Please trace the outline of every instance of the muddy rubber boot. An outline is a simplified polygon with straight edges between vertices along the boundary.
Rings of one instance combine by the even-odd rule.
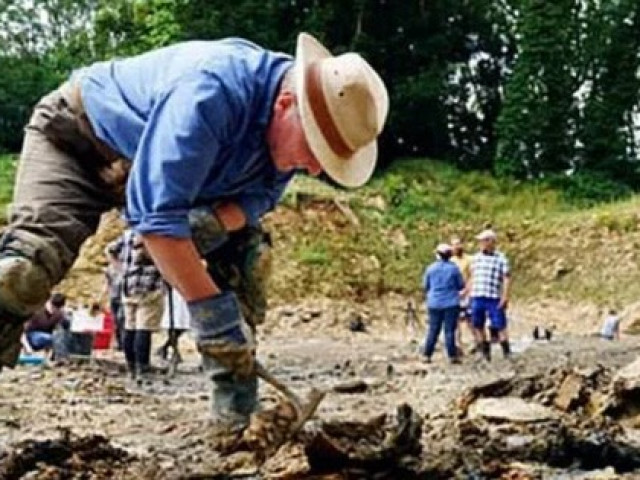
[[[21,347],[20,342],[24,322],[36,311],[44,305],[49,297],[51,285],[47,272],[42,268],[26,258],[17,256],[8,256],[0,259],[0,369],[4,366],[13,367],[17,362]]]
[[[147,330],[134,330],[134,340],[133,345],[135,362],[136,380],[138,386],[150,386],[153,382],[153,376],[150,364],[151,338],[152,332]]]
[[[507,340],[500,342],[500,343],[503,353],[504,358],[510,358],[511,354],[510,344],[508,340]]]
[[[136,330],[133,344],[135,363],[148,369],[150,362],[151,340],[152,332],[148,330]]]
[[[135,350],[134,348],[135,336],[136,330],[125,330],[123,337],[123,349],[127,367],[127,374],[131,380],[135,380],[136,376]]]
[[[484,359],[489,362],[491,361],[491,343],[490,341],[486,341],[482,343],[482,354]]]
[[[248,425],[250,416],[258,407],[258,380],[256,376],[245,378],[239,378],[217,361],[204,355],[203,360],[204,371],[209,374],[212,381],[211,410],[213,422],[228,427],[232,430],[242,430]]]
[[[154,378],[153,373],[149,364],[136,364],[135,369],[135,381],[139,387],[152,385]]]
[[[239,378],[217,361],[207,356],[202,356],[202,363],[203,370],[212,379],[211,402],[211,414],[210,431],[214,440],[214,448],[221,453],[230,453],[240,448],[243,432],[249,423],[250,416],[258,407],[258,382],[257,377]]]

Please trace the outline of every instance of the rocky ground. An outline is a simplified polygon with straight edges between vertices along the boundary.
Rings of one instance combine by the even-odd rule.
[[[312,420],[293,440],[275,452],[254,451],[242,445],[222,449],[208,424],[209,386],[190,338],[182,340],[184,360],[174,378],[164,376],[161,362],[153,384],[139,387],[127,379],[119,352],[97,352],[92,360],[54,367],[24,366],[0,373],[0,479],[212,479],[221,478],[286,479],[416,478],[507,479],[639,478],[640,468],[640,366],[632,363],[640,353],[640,341],[626,334],[622,342],[606,342],[590,336],[600,324],[605,307],[546,299],[514,303],[509,310],[514,352],[512,361],[503,360],[496,345],[491,364],[467,354],[462,365],[449,365],[440,353],[427,365],[417,353],[423,333],[421,299],[385,292],[352,297],[359,300],[306,299],[292,305],[287,299],[312,295],[310,286],[291,272],[300,265],[279,265],[267,320],[260,330],[260,359],[272,372],[304,397],[313,386],[329,392]],[[112,213],[96,236],[86,242],[81,257],[60,287],[75,304],[91,301],[101,289],[104,245],[119,234],[123,224]],[[536,325],[555,328],[551,342],[531,340],[531,329]],[[640,317],[640,305],[628,303],[623,312],[623,327]],[[273,388],[262,386],[261,403],[267,410],[279,399]],[[291,210],[272,220],[291,223]],[[407,304],[418,305],[416,315],[408,315]],[[364,327],[352,333],[350,325]]]
[[[419,332],[406,327],[400,306],[405,303],[396,298],[396,309],[322,301],[273,308],[261,335],[260,359],[274,374],[304,396],[312,385],[329,391],[312,422],[292,441],[271,455],[239,448],[220,451],[208,423],[208,380],[198,369],[198,358],[190,338],[183,341],[185,360],[174,379],[166,379],[159,371],[152,385],[137,387],[126,378],[119,352],[99,352],[92,361],[51,368],[22,366],[0,375],[0,479],[212,478],[296,479],[301,478],[510,478],[635,478],[640,470],[640,412],[635,405],[640,397],[640,367],[636,364],[621,370],[640,354],[640,343],[630,336],[619,342],[607,342],[584,335],[559,334],[550,342],[529,340],[529,325],[522,324],[514,331],[514,359],[503,360],[496,346],[491,364],[467,354],[462,365],[449,365],[439,353],[431,364],[423,363],[417,353]],[[261,401],[267,409],[278,398],[274,390],[264,386]],[[359,318],[366,331],[354,333],[346,327]]]

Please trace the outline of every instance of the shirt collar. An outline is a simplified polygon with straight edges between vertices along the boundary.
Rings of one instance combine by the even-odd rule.
[[[266,129],[270,120],[273,110],[273,106],[279,92],[280,86],[285,74],[293,65],[293,60],[287,55],[281,54],[279,60],[282,60],[273,64],[274,74],[269,75],[269,80],[265,85],[265,99],[264,106],[258,114],[256,118],[256,123]]]

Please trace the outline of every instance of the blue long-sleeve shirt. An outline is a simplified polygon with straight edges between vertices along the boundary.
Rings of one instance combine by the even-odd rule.
[[[464,280],[460,271],[456,264],[450,261],[437,260],[426,268],[423,278],[423,286],[426,298],[427,308],[439,309],[448,308],[459,306],[460,301],[459,292],[464,288],[465,284]]]
[[[97,137],[133,162],[126,190],[126,217],[134,231],[186,238],[191,234],[187,218],[189,208],[224,200],[236,202],[243,210],[249,224],[256,224],[263,214],[274,208],[293,174],[277,171],[270,157],[265,135],[280,82],[293,61],[290,56],[265,50],[245,40],[233,38],[217,41],[196,41],[181,43],[129,58],[97,63],[74,73],[73,77],[80,85],[84,106]]]

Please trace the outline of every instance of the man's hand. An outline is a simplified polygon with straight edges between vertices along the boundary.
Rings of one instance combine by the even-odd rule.
[[[190,210],[188,217],[192,235],[192,239],[200,255],[205,256],[218,248],[228,240],[228,234],[226,228],[213,209],[208,207],[201,207]]]
[[[217,204],[214,209],[216,215],[226,230],[230,232],[240,230],[246,226],[246,216],[243,210],[237,203],[231,202],[222,202]]]
[[[246,225],[246,219],[243,211],[238,205],[232,202],[217,203],[214,207],[200,207],[190,210],[189,215],[189,222],[192,232],[192,239],[200,254],[204,256],[218,248],[228,240],[228,232],[236,231],[242,228]]]
[[[188,302],[188,306],[193,327],[196,333],[196,340],[199,351],[204,355],[212,358],[240,377],[245,378],[251,376],[254,372],[254,357],[255,343],[251,331],[242,316],[239,303],[234,292],[229,291],[199,300]]]
[[[511,284],[511,280],[510,275],[507,274],[502,277],[503,282],[501,298],[499,304],[499,308],[503,309],[507,309],[509,300],[509,293]]]

